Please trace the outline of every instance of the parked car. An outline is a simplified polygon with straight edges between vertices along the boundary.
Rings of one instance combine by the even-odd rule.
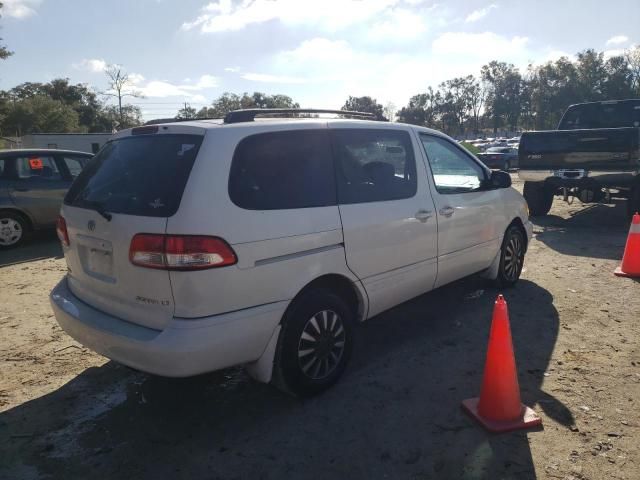
[[[429,129],[397,123],[343,118],[254,118],[272,111],[247,110],[228,113],[224,120],[198,120],[140,127],[118,132],[88,165],[66,195],[57,226],[69,272],[51,293],[51,303],[59,324],[74,339],[105,356],[144,372],[173,377],[189,376],[237,365],[246,365],[251,376],[299,395],[311,395],[327,388],[341,376],[348,362],[356,333],[354,325],[422,293],[479,271],[506,287],[519,279],[532,228],[523,197],[512,188],[509,174],[490,170],[448,136]],[[274,110],[279,117],[315,110]]]
[[[44,228],[54,227],[64,196],[73,181],[93,154],[74,151],[45,149],[16,149],[14,150],[0,150],[0,248],[14,247],[24,242],[31,232]]]
[[[629,218],[640,209],[640,99],[629,99],[578,104],[569,106],[559,123],[557,130],[551,131],[527,132],[522,135],[519,149],[520,177],[524,182],[524,195],[528,202],[533,216],[546,215],[551,208],[555,195],[562,195],[565,200],[578,198],[584,203],[608,202],[613,195],[627,200],[627,211]]]
[[[477,154],[478,158],[487,166],[490,168],[498,168],[507,171],[518,166],[518,150],[512,147],[501,146],[499,147],[493,147],[489,148],[483,153]]]

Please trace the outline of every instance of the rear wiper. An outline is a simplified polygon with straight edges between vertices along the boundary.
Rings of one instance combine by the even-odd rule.
[[[104,207],[100,202],[94,201],[84,200],[80,203],[84,206],[87,206],[95,211],[108,221],[111,221],[112,217],[111,213],[107,212]]]

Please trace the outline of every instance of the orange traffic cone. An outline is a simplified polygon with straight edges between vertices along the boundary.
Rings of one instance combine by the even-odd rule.
[[[483,380],[480,397],[468,399],[462,402],[462,407],[482,424],[488,430],[492,432],[503,432],[540,425],[543,421],[531,408],[524,406],[521,402],[507,308],[507,304],[503,296],[499,295],[495,303],[493,315]]]
[[[621,266],[614,271],[614,275],[626,277],[640,278],[640,214],[635,213],[632,219],[627,241],[624,252]]]

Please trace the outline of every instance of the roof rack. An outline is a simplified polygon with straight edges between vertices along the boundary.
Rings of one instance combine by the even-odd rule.
[[[341,110],[315,109],[283,108],[262,109],[258,108],[256,109],[247,109],[231,111],[224,118],[224,124],[230,124],[254,121],[256,116],[292,116],[298,114],[332,114],[355,118],[358,118],[381,121],[387,121],[384,117],[371,113]]]

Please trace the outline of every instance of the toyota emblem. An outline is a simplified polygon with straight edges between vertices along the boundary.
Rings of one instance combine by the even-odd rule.
[[[90,231],[94,231],[96,227],[96,224],[94,220],[90,220],[88,223],[88,230]]]

